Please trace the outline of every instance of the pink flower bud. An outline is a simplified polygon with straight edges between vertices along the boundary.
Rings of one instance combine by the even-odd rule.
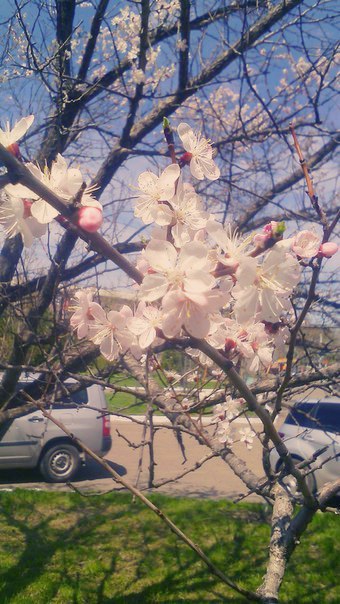
[[[329,258],[333,256],[338,250],[338,246],[336,243],[332,242],[327,242],[320,245],[319,252],[318,256],[320,257]]]
[[[264,233],[267,233],[271,237],[276,228],[278,223],[275,221],[271,221],[271,222],[266,224],[263,228]]]
[[[77,217],[77,223],[79,227],[88,232],[93,233],[97,231],[100,227],[102,223],[103,219],[102,213],[100,209],[96,207],[87,206],[83,206],[78,210]]]
[[[263,232],[269,236],[274,238],[278,240],[282,239],[284,231],[286,230],[285,224],[283,221],[279,222],[275,221],[271,221],[271,222],[266,224],[263,228]]]

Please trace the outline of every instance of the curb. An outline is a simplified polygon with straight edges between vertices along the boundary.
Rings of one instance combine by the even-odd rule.
[[[141,423],[145,421],[145,415],[132,415],[128,417],[124,417],[116,415],[111,414],[110,419],[111,423],[124,423],[137,422]],[[263,424],[259,418],[251,418],[239,418],[235,419],[232,423],[239,424],[254,425],[258,426]],[[167,417],[161,416],[153,416],[153,423],[155,426],[160,425],[171,425],[170,421]],[[206,426],[215,425],[211,423],[213,416],[206,416],[201,418],[198,415],[194,416],[194,415],[190,417],[194,420],[201,419],[201,423]]]

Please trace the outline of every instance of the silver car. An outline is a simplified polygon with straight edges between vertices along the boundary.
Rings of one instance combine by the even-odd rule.
[[[306,467],[311,471],[307,475],[307,483],[313,492],[318,491],[325,483],[334,481],[340,477],[340,400],[326,400],[324,401],[308,401],[296,404],[291,410],[279,430],[279,434],[285,443],[294,460],[297,464],[306,461],[310,462]],[[283,463],[276,451],[272,449],[271,456],[271,464],[274,471],[280,471]],[[291,491],[295,494],[296,488],[295,479],[291,475],[283,480]]]
[[[38,468],[45,479],[50,482],[65,482],[70,480],[74,477],[82,463],[86,461],[85,455],[73,440],[66,435],[63,431],[50,420],[43,416],[41,410],[37,410],[0,425],[0,469],[19,468]],[[111,447],[110,418],[108,414],[107,404],[103,388],[97,385],[91,386],[61,399],[49,409],[53,417],[63,423],[68,430],[78,438],[99,456],[105,455]],[[28,383],[20,383],[21,388]]]

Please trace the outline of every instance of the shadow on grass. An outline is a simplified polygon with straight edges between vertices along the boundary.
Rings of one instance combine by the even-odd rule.
[[[189,548],[182,543],[155,517],[139,503],[134,503],[128,494],[115,494],[85,498],[74,494],[17,491],[0,495],[0,569],[0,603],[20,604],[70,604],[110,604],[227,603],[241,604],[245,600],[215,578]],[[268,517],[264,507],[259,505],[237,506],[224,502],[212,502],[183,499],[179,500],[158,496],[152,498],[205,552],[232,580],[249,589],[257,589],[265,568],[269,534]],[[336,540],[334,518],[316,518],[316,527],[304,549],[298,550],[285,585],[282,602],[301,604],[338,603],[335,584],[337,558],[335,548],[330,547]]]
[[[26,588],[31,587],[36,583],[40,583],[39,593],[30,600],[29,597],[22,599],[23,602],[50,602],[59,589],[60,583],[65,577],[66,567],[62,562],[66,552],[70,551],[70,559],[77,568],[77,545],[81,539],[82,546],[88,548],[95,547],[97,539],[97,533],[107,521],[103,514],[102,518],[95,509],[88,509],[88,506],[79,505],[76,510],[72,508],[62,509],[48,503],[48,507],[44,509],[43,516],[39,506],[35,507],[31,505],[32,498],[30,493],[27,498],[27,505],[23,502],[19,509],[14,506],[14,509],[1,506],[2,523],[5,522],[10,532],[18,537],[20,542],[20,554],[13,565],[0,575],[0,602],[12,602],[16,595],[25,593]],[[61,554],[59,564],[51,568],[51,563],[57,553]],[[113,520],[118,520],[121,513],[117,512],[113,516]]]

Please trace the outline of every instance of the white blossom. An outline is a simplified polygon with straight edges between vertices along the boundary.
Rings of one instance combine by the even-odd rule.
[[[209,218],[209,214],[202,209],[202,205],[199,197],[190,183],[182,183],[180,178],[178,182],[176,192],[174,196],[168,204],[160,204],[154,207],[152,213],[155,223],[161,226],[171,225],[171,233],[176,247],[180,247],[193,239],[196,232],[205,227]]]
[[[131,309],[124,305],[119,312],[114,310],[106,313],[100,305],[91,306],[91,313],[94,318],[94,322],[90,330],[90,338],[94,344],[99,345],[102,355],[109,361],[115,360],[119,355],[136,346],[135,338],[131,332],[127,329],[127,321],[132,315]]]
[[[246,322],[255,318],[271,322],[277,322],[283,314],[290,309],[289,297],[300,278],[301,268],[298,261],[290,254],[286,252],[285,248],[278,243],[267,254],[261,265],[252,270],[253,266],[244,263],[237,273],[237,284],[233,289],[232,294],[236,301],[234,309],[236,318],[241,322]]]
[[[233,444],[234,440],[234,432],[230,423],[228,420],[224,420],[219,423],[217,433],[216,431],[216,436],[219,442],[226,445],[228,447],[229,447]]]
[[[52,163],[51,170],[46,169],[42,172],[39,167],[31,163],[25,164],[31,173],[46,186],[67,201],[72,199],[79,191],[83,183],[83,178],[80,170],[76,168],[68,168],[65,159],[58,153],[56,160]],[[41,224],[46,224],[52,221],[59,213],[55,208],[28,188],[20,184],[7,185],[4,190],[12,196],[18,198],[24,198],[35,201],[31,207],[31,213]],[[89,188],[84,191],[81,199],[81,203],[86,206],[102,208],[101,204],[90,195],[95,188]]]
[[[189,153],[191,157],[190,162],[190,171],[195,178],[202,180],[206,177],[210,180],[217,180],[220,176],[220,171],[213,159],[213,149],[209,141],[199,133],[194,133],[194,132],[187,123],[181,122],[177,129],[178,134],[187,153]]]
[[[5,130],[0,129],[0,142],[3,146],[8,147],[15,143],[24,136],[32,124],[34,120],[34,115],[30,115],[21,119],[14,125],[13,129],[11,129],[8,121]]]
[[[32,245],[34,238],[40,238],[46,233],[46,226],[39,223],[31,214],[31,204],[26,200],[13,197],[7,194],[2,197],[0,205],[0,223],[4,229],[6,237],[10,238],[20,233],[22,237],[24,246],[27,248]]]
[[[71,328],[77,331],[78,338],[81,339],[90,335],[90,328],[94,325],[95,319],[94,315],[92,314],[92,310],[96,307],[101,308],[99,304],[93,302],[93,295],[91,291],[80,290],[73,294],[78,303],[71,308],[74,312],[70,319]]]
[[[154,221],[154,211],[158,209],[160,202],[170,201],[175,193],[175,185],[180,175],[180,167],[176,164],[171,164],[163,171],[159,177],[150,171],[143,172],[138,178],[138,182],[140,193],[137,200],[135,208],[135,216],[140,218],[146,225]]]
[[[141,302],[138,307],[136,314],[127,321],[128,328],[132,333],[138,337],[138,341],[141,348],[144,349],[150,346],[155,340],[157,336],[157,328],[161,328],[162,322],[162,314],[161,310],[151,305],[147,306],[144,302]]]
[[[179,253],[173,245],[167,241],[151,240],[145,250],[145,256],[150,266],[150,273],[145,276],[141,286],[139,294],[141,299],[150,302],[157,300],[165,295],[169,289],[181,289],[195,301],[203,300],[204,294],[214,286],[215,280],[209,273],[210,267],[207,248],[200,242],[190,242],[184,245]]]
[[[242,406],[245,402],[243,398],[234,399],[230,396],[226,396],[225,402],[215,405],[213,409],[213,416],[212,423],[217,423],[226,420],[231,421],[240,414],[242,410]]]
[[[240,438],[240,442],[244,442],[248,450],[251,450],[253,446],[253,441],[256,434],[250,427],[246,427],[239,430]]]
[[[184,290],[175,290],[169,292],[163,297],[162,304],[162,308],[164,316],[162,324],[163,333],[168,337],[173,337],[179,334],[182,327],[191,335],[197,338],[205,338],[211,329],[210,314],[215,312],[221,305],[221,296],[219,292],[214,290],[200,293],[194,293]]]
[[[311,231],[307,230],[303,230],[293,237],[291,246],[296,255],[302,258],[312,258],[316,256],[319,250],[321,243],[321,238]]]

